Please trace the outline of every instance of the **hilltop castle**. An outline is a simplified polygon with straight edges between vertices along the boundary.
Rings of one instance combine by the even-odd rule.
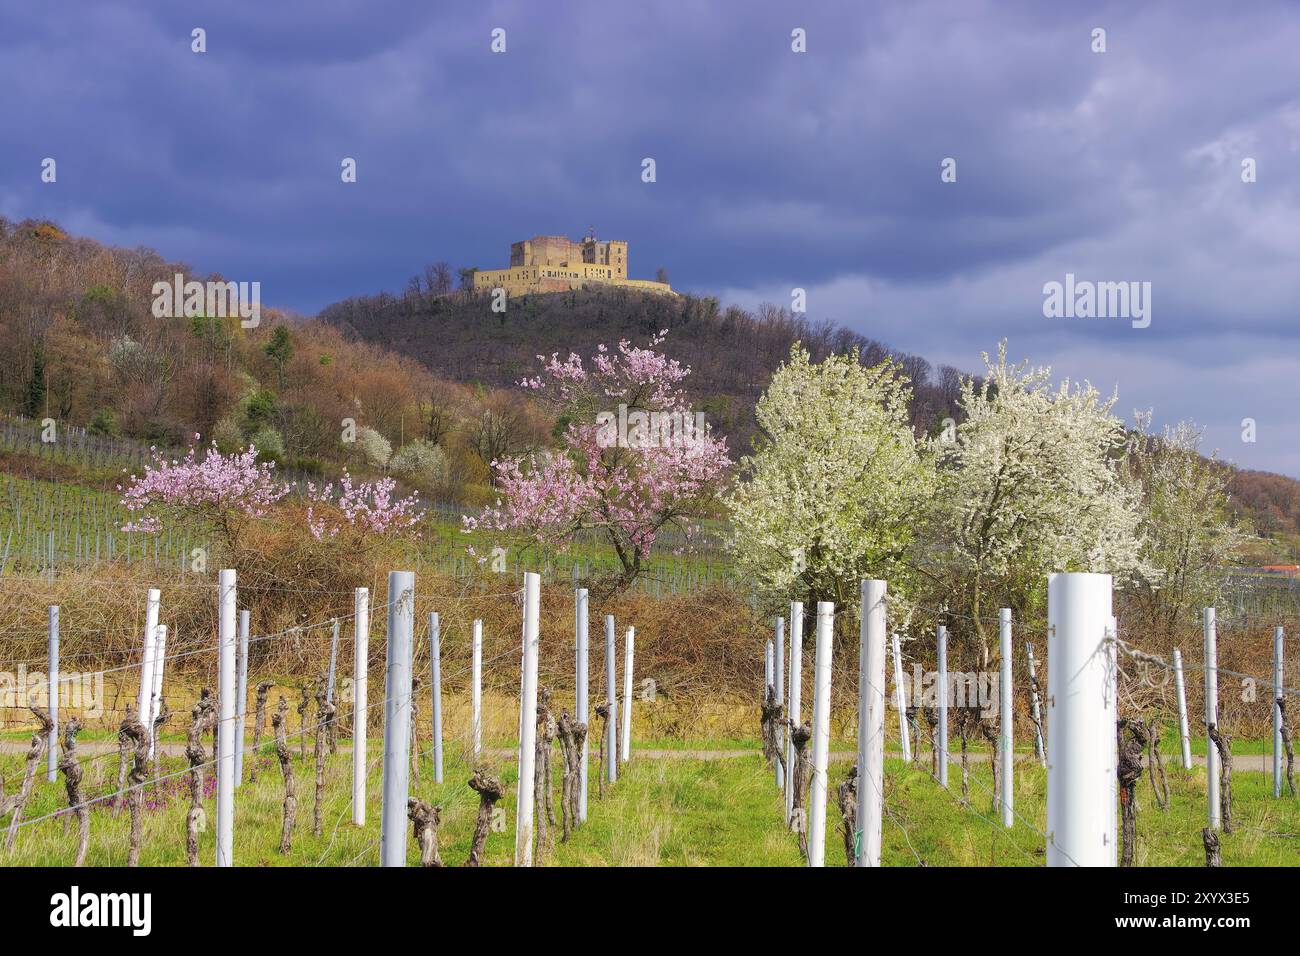
[[[535,236],[531,239],[512,243],[509,269],[479,270],[474,275],[475,291],[489,291],[502,287],[510,296],[563,291],[590,286],[607,285],[629,287],[662,294],[675,294],[668,283],[628,278],[628,245],[626,241],[598,240],[593,233],[575,243],[565,236]]]

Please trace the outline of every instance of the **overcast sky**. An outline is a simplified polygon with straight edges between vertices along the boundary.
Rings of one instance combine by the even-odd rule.
[[[262,282],[263,302],[310,313],[339,298],[400,287],[428,262],[504,267],[511,241],[542,233],[627,239],[632,276],[650,279],[661,265],[678,288],[749,306],[765,301],[789,306],[792,288],[806,288],[809,316],[835,320],[891,345],[970,370],[1005,337],[1013,353],[1119,393],[1119,413],[1154,407],[1158,422],[1189,418],[1207,428],[1207,445],[1240,465],[1300,474],[1300,5],[1282,2],[1060,3],[898,2],[463,2],[70,2],[29,4],[0,0],[0,214],[48,218],[106,243],[150,246],[201,271]],[[1124,319],[1044,318],[1043,286],[1073,273],[1079,281],[1152,283],[1149,328]],[[39,181],[44,157],[57,159],[57,183]],[[356,159],[358,182],[340,182],[342,158]],[[193,28],[206,29],[207,53],[191,52]],[[957,182],[941,182],[943,159],[956,159]],[[1257,421],[1257,442],[1242,442],[1242,419]],[[505,53],[490,51],[493,29],[505,30]],[[644,158],[655,159],[657,182],[642,182]],[[1254,159],[1257,182],[1242,182],[1242,160]],[[791,50],[794,29],[806,30],[806,53]],[[1095,28],[1105,30],[1105,53],[1093,52]]]

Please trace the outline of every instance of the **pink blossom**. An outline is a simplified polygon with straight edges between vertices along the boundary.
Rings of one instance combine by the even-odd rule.
[[[337,493],[332,483],[319,488],[309,483],[307,517],[309,532],[318,540],[335,537],[344,529],[350,529],[361,535],[384,535],[411,527],[419,521],[418,492],[404,498],[394,498],[395,480],[391,477],[355,484],[346,470],[339,481]]]
[[[170,512],[200,516],[218,522],[226,531],[235,519],[263,517],[289,490],[273,478],[274,464],[257,462],[257,449],[251,445],[242,452],[224,456],[213,443],[201,460],[192,446],[183,459],[169,459],[154,450],[152,464],[147,465],[143,476],[130,475],[127,488],[117,487],[122,493],[121,504],[134,516],[122,530],[154,532],[161,529],[163,514]]]
[[[577,354],[541,356],[542,374],[522,380],[521,386],[539,394],[572,419],[556,452],[492,463],[503,497],[476,516],[464,518],[464,529],[522,533],[542,543],[566,545],[580,529],[604,529],[622,560],[626,579],[635,576],[664,526],[683,526],[690,541],[694,520],[705,514],[731,464],[724,439],[714,437],[707,428],[688,442],[612,448],[598,441],[596,414],[622,404],[639,411],[690,414],[687,401],[679,386],[690,370],[655,350],[667,333],[659,333],[645,349],[621,340],[615,351],[600,345],[588,368]]]

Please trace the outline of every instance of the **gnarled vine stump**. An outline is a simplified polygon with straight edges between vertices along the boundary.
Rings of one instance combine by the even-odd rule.
[[[481,867],[487,836],[491,829],[494,807],[504,794],[504,787],[501,781],[486,768],[481,767],[476,769],[468,782],[469,787],[479,793],[480,802],[468,858],[465,865],[469,867]]]
[[[15,842],[23,811],[30,798],[38,768],[48,751],[54,727],[53,721],[48,711],[30,704],[29,708],[36,717],[40,725],[33,735],[28,751],[23,779],[19,793],[10,799],[5,809],[12,812],[6,843],[6,849],[11,850]]]
[[[421,866],[427,868],[443,866],[438,849],[438,827],[441,809],[411,796],[408,800],[408,818],[412,821],[414,835],[420,848]]]
[[[198,700],[191,710],[191,726],[188,732],[185,753],[190,768],[188,775],[190,798],[190,808],[187,814],[187,866],[194,867],[199,866],[199,835],[206,826],[206,818],[203,806],[206,754],[203,744],[204,735],[210,730],[217,717],[215,703],[208,688],[202,688]]]
[[[84,865],[88,850],[89,838],[89,808],[84,802],[81,789],[83,771],[77,756],[77,743],[76,738],[82,726],[78,718],[72,717],[65,726],[63,733],[63,752],[58,765],[64,776],[65,787],[70,811],[75,814],[78,824],[78,848],[74,866],[79,867]]]
[[[296,816],[297,803],[291,753],[288,746],[285,734],[286,717],[289,709],[285,699],[282,695],[279,699],[278,711],[271,718],[275,735],[276,751],[285,784],[285,793],[281,837],[279,849],[280,854],[287,854],[291,851],[292,837]]]

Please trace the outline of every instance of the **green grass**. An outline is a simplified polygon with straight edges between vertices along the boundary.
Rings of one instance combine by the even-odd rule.
[[[596,762],[592,763],[589,819],[568,844],[560,844],[558,827],[552,829],[555,845],[541,857],[549,865],[594,866],[663,865],[801,866],[797,837],[783,826],[781,797],[760,754],[723,759],[635,758],[621,769],[619,782],[599,799]],[[973,763],[970,805],[962,806],[960,767],[953,766],[947,791],[928,776],[928,751],[920,767],[888,759],[882,860],[886,865],[975,866],[1042,865],[1046,774],[1034,761],[1021,761],[1016,768],[1016,808],[1021,817],[1009,831],[1001,827],[992,805],[990,767]],[[342,751],[329,760],[321,837],[311,835],[315,777],[312,762],[294,762],[300,802],[293,851],[284,857],[277,851],[284,785],[275,761],[265,752],[259,761],[259,781],[241,787],[236,804],[235,854],[238,865],[376,865],[378,860],[380,774],[377,748],[372,746],[367,824],[361,829],[350,825],[350,755]],[[1300,798],[1272,799],[1266,774],[1243,772],[1233,777],[1237,833],[1222,835],[1223,865],[1300,866]],[[1170,771],[1172,803],[1168,811],[1157,808],[1147,777],[1140,780],[1137,861],[1142,866],[1202,866],[1201,829],[1204,825],[1204,770]],[[459,865],[466,858],[479,798],[466,785],[470,770],[460,758],[450,757],[443,786],[432,785],[427,761],[413,793],[442,807],[440,850],[445,863]],[[14,852],[0,852],[1,865],[70,865],[75,849],[75,821],[60,816],[22,829]],[[186,798],[179,777],[165,806],[146,811],[143,865],[183,865]],[[90,865],[125,865],[129,815],[99,804],[92,812]],[[503,761],[498,768],[508,791],[501,802],[506,830],[489,835],[487,865],[509,865],[513,858],[514,764]],[[835,790],[851,769],[849,760],[830,764],[826,865],[846,864]],[[36,818],[65,806],[62,781],[48,785],[41,776],[25,818]],[[110,791],[115,784],[116,755],[87,763],[85,788],[89,796]],[[22,762],[20,755],[3,755],[0,768],[15,786]],[[201,863],[210,866],[215,852],[211,829],[201,837]],[[691,749],[744,749],[715,746],[726,741],[686,741]],[[181,770],[180,758],[165,758],[162,772]],[[408,863],[419,862],[414,840],[409,840]],[[215,817],[215,802],[204,803],[209,821]],[[558,751],[554,758],[558,820]]]
[[[1231,750],[1234,755],[1251,755],[1270,754],[1272,745],[1271,736],[1267,738],[1247,738],[1238,736],[1232,739]],[[1180,735],[1176,725],[1166,726],[1161,736],[1161,750],[1164,755],[1172,755],[1176,761],[1181,751]],[[1203,725],[1199,727],[1194,724],[1189,726],[1189,746],[1192,754],[1202,756],[1207,753],[1207,741]]]

